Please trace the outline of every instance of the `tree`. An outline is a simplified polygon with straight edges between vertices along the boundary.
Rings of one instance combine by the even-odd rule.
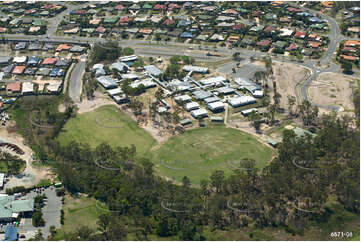
[[[292,115],[293,113],[293,107],[296,103],[296,98],[294,96],[290,95],[287,96],[288,100],[288,109],[290,114]]]
[[[107,41],[106,43],[98,44],[100,43],[95,44],[91,52],[90,57],[92,63],[96,63],[104,61],[111,62],[115,60],[120,56],[122,49],[118,46],[118,42],[112,41]]]
[[[267,108],[269,115],[270,119],[271,118],[270,122],[271,120],[271,124],[269,125],[273,125],[274,124],[275,116],[276,108],[275,104],[272,104],[267,107]]]
[[[233,55],[233,59],[237,61],[239,60],[240,54],[239,52],[235,52]]]
[[[185,187],[190,187],[190,181],[188,177],[186,176],[184,176],[182,180],[182,185]]]
[[[134,49],[130,48],[131,47],[127,47],[123,49],[123,55],[127,55],[126,56],[130,55],[134,55]]]
[[[220,170],[217,170],[213,172],[210,178],[211,180],[211,184],[215,189],[216,187],[216,192],[219,193],[221,189],[223,183],[224,177],[224,171]]]
[[[348,62],[349,61],[345,61],[343,62],[341,67],[342,67],[344,73],[351,73],[352,71],[352,63]]]

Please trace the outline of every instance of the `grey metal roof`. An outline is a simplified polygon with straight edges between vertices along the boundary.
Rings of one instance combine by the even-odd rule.
[[[208,91],[200,90],[196,90],[198,91],[194,91],[193,94],[194,95],[196,99],[200,99],[203,100],[207,98],[212,96],[212,93]]]
[[[213,102],[220,101],[220,98],[216,97],[210,97],[203,100],[208,104]]]
[[[153,65],[148,65],[150,66],[144,66],[144,69],[150,74],[157,77],[158,76],[163,73],[162,72],[162,71]]]

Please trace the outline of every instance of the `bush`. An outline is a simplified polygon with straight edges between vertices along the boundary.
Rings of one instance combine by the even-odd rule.
[[[42,217],[42,212],[39,210],[35,211],[34,211],[32,215],[32,223],[34,227],[43,227],[45,226],[45,222]]]

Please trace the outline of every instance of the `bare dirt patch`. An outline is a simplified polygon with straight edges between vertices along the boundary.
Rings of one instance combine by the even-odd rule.
[[[308,89],[308,93],[311,101],[314,103],[322,105],[340,105],[345,111],[349,111],[354,109],[352,101],[352,93],[353,87],[358,86],[354,78],[351,78],[345,75],[334,73],[321,73],[317,78],[317,79],[313,81]],[[324,112],[327,111],[321,108],[320,111]]]
[[[275,78],[275,82],[277,83],[277,92],[281,94],[280,106],[287,109],[288,105],[288,100],[287,96],[290,95],[295,96],[299,102],[296,91],[296,85],[300,82],[305,81],[308,76],[309,70],[296,64],[273,61],[273,70]],[[269,81],[269,87],[273,87],[272,81]]]
[[[18,176],[12,176],[9,180],[5,185],[4,189],[13,187],[17,186],[21,186],[30,187],[37,184],[44,179],[51,179],[53,176],[53,174],[49,168],[37,168],[32,165],[33,160],[32,157],[33,151],[29,147],[24,144],[24,138],[20,135],[14,132],[9,132],[11,126],[15,126],[14,121],[9,121],[6,127],[0,127],[0,139],[8,143],[16,144],[18,147],[24,151],[24,155],[17,155],[26,162],[26,167],[22,174]],[[16,155],[15,152],[11,154]]]

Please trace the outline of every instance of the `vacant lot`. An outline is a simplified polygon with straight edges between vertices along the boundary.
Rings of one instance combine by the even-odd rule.
[[[224,170],[226,174],[230,174],[233,169],[239,165],[235,163],[243,158],[251,158],[256,160],[256,165],[259,169],[265,167],[272,156],[272,150],[259,142],[250,135],[246,134],[234,129],[222,127],[212,127],[210,128],[203,128],[191,130],[183,134],[171,138],[158,149],[153,152],[155,152],[153,161],[156,165],[158,171],[165,176],[176,180],[181,181],[184,176],[188,176],[193,184],[199,184],[201,180],[209,178],[213,171],[218,170]]]
[[[345,75],[333,73],[321,73],[315,81],[312,82],[308,90],[309,95],[312,102],[322,105],[338,105],[342,106],[346,110],[353,110],[354,108],[352,102],[352,91],[355,89],[352,87],[357,87],[357,84],[355,80]]]
[[[309,74],[308,70],[296,64],[273,61],[273,69],[275,80],[274,80],[277,84],[277,92],[281,94],[280,104],[282,108],[288,108],[288,100],[287,96],[290,95],[297,97],[296,92],[296,84],[306,80]],[[269,84],[270,88],[274,86],[270,80]]]
[[[80,114],[75,118],[70,119],[65,125],[58,138],[61,145],[67,145],[72,139],[81,143],[88,143],[93,148],[102,143],[103,142],[109,142],[110,145],[115,146],[129,146],[133,144],[136,146],[138,153],[143,153],[151,148],[157,142],[146,131],[138,127],[136,123],[119,109],[112,105],[108,105],[99,108],[92,112]]]

